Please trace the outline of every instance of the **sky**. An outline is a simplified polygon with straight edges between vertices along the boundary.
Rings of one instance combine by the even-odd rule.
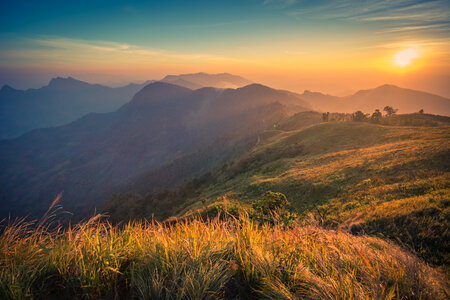
[[[277,88],[301,92],[306,89],[338,95],[346,95],[361,89],[373,88],[386,83],[430,92],[450,98],[450,0],[422,1],[398,0],[370,1],[357,0],[313,1],[300,0],[154,1],[68,1],[0,0],[0,85],[7,84],[20,89],[41,87],[55,76],[71,76],[81,80],[117,86],[131,82],[159,79],[169,74],[205,72],[212,73],[228,72]]]

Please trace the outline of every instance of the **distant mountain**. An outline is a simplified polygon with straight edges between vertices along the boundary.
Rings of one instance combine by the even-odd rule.
[[[131,84],[117,88],[113,88],[96,84],[91,84],[77,80],[71,77],[65,78],[58,77],[51,80],[48,85],[38,89],[18,90],[6,85],[1,88],[0,93],[0,139],[16,137],[33,129],[62,125],[71,122],[88,113],[95,112],[112,112],[131,99],[133,95],[149,82],[142,84]]]
[[[138,92],[131,101],[112,113],[90,114],[68,125],[45,129],[37,129],[16,139],[0,141],[0,181],[2,188],[0,195],[0,215],[4,216],[10,212],[14,215],[21,215],[25,213],[39,213],[46,209],[57,194],[62,192],[65,207],[73,211],[85,211],[100,201],[112,191],[124,185],[139,182],[144,174],[149,175],[147,183],[150,187],[160,184],[175,184],[221,164],[229,157],[245,149],[245,144],[257,142],[257,132],[274,124],[289,115],[309,109],[308,105],[294,94],[255,84],[236,89],[224,89],[205,88],[194,90],[162,82],[157,82],[148,85]],[[163,173],[167,169],[172,171]],[[158,176],[153,176],[158,171]]]
[[[398,109],[400,113],[409,113],[418,112],[421,108],[427,113],[450,116],[450,99],[424,92],[415,90],[401,88],[393,85],[384,85],[374,89],[362,90],[350,96],[342,97],[338,97],[315,92],[306,91],[299,96],[309,103],[315,109],[320,111],[341,112],[352,112],[359,110],[366,112],[373,112],[376,108],[381,110],[388,105]]]
[[[193,74],[168,75],[160,81],[164,82],[178,85],[192,89],[196,89],[204,87],[227,88],[237,88],[245,86],[251,84],[252,82],[242,77],[226,73],[216,74],[198,73]]]

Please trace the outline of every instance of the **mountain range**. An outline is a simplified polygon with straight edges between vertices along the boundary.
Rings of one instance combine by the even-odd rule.
[[[1,191],[1,214],[41,213],[58,193],[63,192],[64,206],[73,211],[86,210],[116,188],[137,179],[143,173],[148,174],[166,164],[171,164],[172,168],[189,165],[183,172],[177,175],[174,184],[222,163],[228,157],[243,150],[249,142],[256,143],[258,131],[275,126],[278,121],[294,113],[310,109],[309,105],[294,94],[255,84],[236,89],[203,88],[195,90],[163,82],[156,82],[146,86],[135,95],[131,101],[112,113],[91,113],[65,126],[34,130],[16,139],[0,141]]]
[[[136,92],[155,80],[145,82],[141,84],[132,83],[122,87],[114,88],[98,84],[92,84],[69,77],[67,78],[58,77],[52,79],[47,86],[38,89],[18,90],[6,85],[1,88],[0,93],[0,139],[13,138],[33,129],[63,125],[73,121],[89,113],[95,112],[99,113],[112,112],[130,100]],[[235,88],[247,85],[252,82],[239,76],[224,73],[216,74],[197,73],[197,74],[168,75],[160,81],[174,84],[192,89],[196,89],[204,87],[229,88]]]
[[[110,112],[115,110],[128,101],[134,94],[145,86],[148,82],[141,84],[131,84],[117,88],[113,88],[97,84],[91,84],[77,80],[71,77],[65,78],[58,77],[52,79],[47,86],[42,87],[38,89],[18,90],[6,85],[1,88],[0,93],[0,139],[16,137],[35,128],[42,128],[62,125],[71,122],[91,112]]]
[[[144,86],[132,85],[115,89],[67,78],[54,78],[48,86],[36,90],[18,91],[6,86],[2,88],[1,95],[16,95],[2,99],[2,130],[6,136],[23,131],[27,128],[51,126],[50,122],[76,119],[65,125],[31,130],[18,138],[0,140],[0,216],[32,214],[38,215],[45,211],[57,194],[63,193],[63,203],[66,208],[82,215],[116,192],[129,192],[147,193],[155,189],[172,188],[232,161],[260,142],[264,130],[287,128],[299,122],[306,125],[320,122],[320,113],[302,114],[293,119],[286,119],[295,114],[312,110],[350,113],[360,109],[366,112],[389,105],[402,112],[424,110],[428,113],[449,115],[449,99],[426,93],[387,85],[370,90],[360,91],[351,96],[342,98],[309,91],[299,94],[275,89],[259,84],[244,85],[250,81],[241,77],[228,74],[212,74],[199,73],[167,76],[160,81],[153,82]],[[123,98],[134,90],[139,90],[128,103]],[[87,110],[93,111],[78,119],[75,115]],[[47,120],[52,111],[58,118]],[[107,93],[115,94],[115,98],[105,98]],[[106,109],[114,111],[100,113],[95,111]],[[222,88],[227,85],[244,87],[232,88]],[[204,85],[214,86],[197,88]]]
[[[324,94],[317,92],[306,91],[298,96],[310,103],[314,110],[323,111],[349,113],[360,110],[367,113],[372,113],[376,108],[381,110],[386,106],[391,106],[397,109],[399,113],[412,113],[417,112],[422,109],[427,113],[450,116],[450,99],[436,95],[420,91],[402,88],[392,85],[387,84],[373,89],[365,90],[361,90],[352,95],[344,97],[340,97]]]

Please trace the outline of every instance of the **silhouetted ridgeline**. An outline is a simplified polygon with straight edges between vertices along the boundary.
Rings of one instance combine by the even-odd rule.
[[[131,84],[117,88],[113,88],[97,84],[90,84],[70,77],[66,78],[57,77],[51,80],[48,85],[38,89],[17,90],[5,85],[0,91],[0,139],[16,137],[33,129],[63,125],[73,121],[89,113],[95,112],[100,113],[110,112],[115,110],[130,100],[135,93],[149,83],[139,84]]]

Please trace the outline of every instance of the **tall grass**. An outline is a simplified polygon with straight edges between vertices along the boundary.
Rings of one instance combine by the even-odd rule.
[[[11,223],[3,228],[0,238],[0,299],[66,299],[75,298],[98,299],[242,299],[248,298],[269,299],[444,299],[448,296],[448,286],[443,275],[388,241],[372,237],[356,237],[342,232],[326,230],[313,226],[286,228],[279,226],[258,226],[245,217],[203,221],[199,219],[182,221],[171,225],[155,222],[136,222],[113,227],[99,215],[88,220],[65,229],[40,225],[23,219]]]

